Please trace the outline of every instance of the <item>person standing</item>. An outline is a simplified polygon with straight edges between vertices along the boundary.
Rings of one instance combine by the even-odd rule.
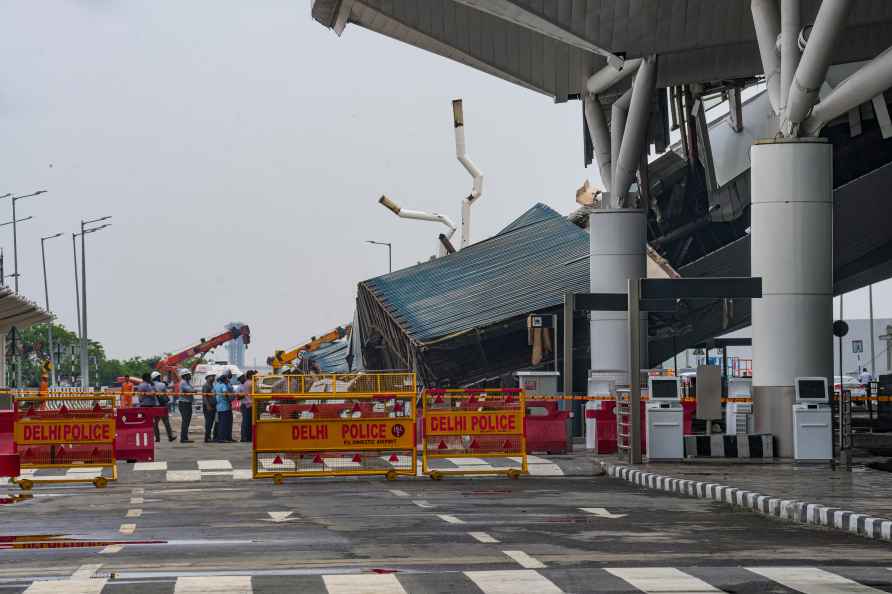
[[[159,405],[154,386],[149,373],[142,374],[142,381],[133,389],[138,396],[137,407],[155,408]],[[155,441],[160,442],[159,420],[157,416],[152,411],[153,426]]]
[[[865,366],[859,376],[859,381],[863,386],[865,390],[866,402],[869,414],[871,419],[873,418],[873,413],[872,388],[873,376]]]
[[[230,385],[231,371],[228,370],[219,377],[214,385],[214,391],[216,399],[217,421],[219,425],[218,438],[216,441],[222,443],[233,443],[232,435],[233,417],[231,408],[232,390],[232,386]]]
[[[240,439],[241,442],[252,442],[252,400],[251,396],[252,390],[252,379],[256,372],[252,370],[250,370],[239,376],[239,384],[236,389],[240,399],[241,424]]]
[[[178,406],[181,418],[181,422],[180,443],[193,443],[189,438],[189,428],[193,411],[195,389],[191,383],[192,374],[190,370],[185,368],[180,370],[179,395]]]
[[[167,385],[161,380],[161,373],[157,371],[153,371],[150,376],[158,403],[157,406],[164,407],[164,415],[155,417],[154,425],[157,428],[159,420],[164,424],[169,441],[173,442],[176,438],[172,430],[169,418],[169,406],[170,398],[166,395],[167,389]],[[160,441],[160,435],[156,440]]]
[[[214,388],[216,375],[212,373],[206,375],[204,383],[202,387],[202,409],[205,422],[205,435],[204,442],[216,441],[218,437],[219,425],[216,421],[216,401],[214,393]]]

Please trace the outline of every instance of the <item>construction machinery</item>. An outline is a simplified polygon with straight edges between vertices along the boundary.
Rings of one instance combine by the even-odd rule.
[[[248,325],[240,325],[232,327],[209,339],[202,338],[198,343],[180,351],[162,358],[156,365],[156,369],[174,379],[174,387],[178,390],[179,378],[177,370],[182,367],[192,369],[201,362],[204,356],[214,349],[232,340],[242,339],[245,345],[250,344],[250,330]]]
[[[279,373],[281,369],[287,365],[292,365],[301,358],[306,353],[310,353],[319,349],[324,345],[349,336],[352,331],[352,325],[349,324],[343,327],[340,326],[323,335],[317,337],[313,337],[308,341],[288,351],[277,350],[272,357],[267,358],[267,362],[272,368],[274,374]]]

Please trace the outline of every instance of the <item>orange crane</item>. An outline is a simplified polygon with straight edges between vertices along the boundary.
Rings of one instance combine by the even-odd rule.
[[[155,366],[158,371],[169,374],[176,379],[174,387],[176,392],[179,388],[179,381],[178,368],[185,365],[188,360],[205,354],[231,340],[242,338],[246,346],[250,341],[250,328],[246,325],[240,325],[228,330],[207,340],[203,338],[196,344],[185,349],[162,358]],[[189,367],[194,367],[194,364]]]
[[[289,351],[277,350],[272,357],[267,358],[267,363],[273,368],[273,373],[277,373],[280,368],[293,362],[299,358],[303,353],[316,351],[324,345],[335,341],[349,335],[352,330],[352,325],[349,324],[345,327],[338,327],[323,335],[318,337],[312,337],[309,341],[294,348]]]

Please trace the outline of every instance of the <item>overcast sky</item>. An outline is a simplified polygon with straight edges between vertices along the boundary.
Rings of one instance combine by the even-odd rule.
[[[113,215],[113,227],[88,237],[89,335],[103,342],[112,357],[166,353],[222,330],[227,321],[247,322],[254,332],[248,360],[264,361],[276,348],[287,348],[351,319],[357,282],[387,271],[386,248],[365,245],[366,238],[394,242],[394,268],[410,265],[434,253],[438,225],[398,219],[375,202],[383,192],[407,208],[440,211],[459,221],[461,199],[470,189],[470,179],[455,159],[450,100],[463,96],[469,153],[486,175],[485,195],[474,207],[473,238],[487,237],[539,200],[567,213],[574,207],[574,192],[587,177],[598,183],[597,171],[583,168],[579,102],[556,105],[548,98],[351,25],[340,39],[311,19],[308,0],[248,2],[237,0],[118,2],[107,0],[0,0],[0,139],[0,194],[48,189],[46,196],[18,202],[18,215],[35,217],[19,226],[21,292],[43,303],[39,237],[62,231],[67,235],[47,243],[51,306],[65,326],[76,330],[71,237],[81,219]],[[12,233],[9,227],[0,229],[8,273],[12,270]],[[866,297],[845,300],[848,311],[866,314]],[[892,316],[886,289],[876,314]],[[9,201],[0,203],[0,219],[9,220]]]

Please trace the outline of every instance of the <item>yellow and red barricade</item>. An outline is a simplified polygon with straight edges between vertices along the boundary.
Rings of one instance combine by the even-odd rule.
[[[59,395],[52,393],[17,396],[14,400],[14,446],[20,457],[21,470],[26,476],[15,481],[24,489],[29,489],[32,484],[41,482],[64,483],[88,482],[103,488],[109,480],[117,480],[115,444],[116,427],[114,395]],[[42,469],[65,469],[65,477],[34,478],[27,472]]]
[[[422,471],[436,480],[446,475],[503,474],[515,478],[528,473],[525,430],[525,395],[521,389],[462,390],[430,389],[423,393],[423,408]],[[432,468],[431,461],[437,459],[449,459],[457,468]],[[499,458],[503,462],[509,460],[515,464],[494,466],[485,462],[487,458]]]
[[[252,396],[253,434],[252,471],[254,478],[273,478],[278,485],[286,477],[382,475],[392,480],[400,475],[416,475],[416,409],[415,375],[408,373],[350,374],[255,377],[255,392]],[[390,388],[379,392],[376,387]]]

